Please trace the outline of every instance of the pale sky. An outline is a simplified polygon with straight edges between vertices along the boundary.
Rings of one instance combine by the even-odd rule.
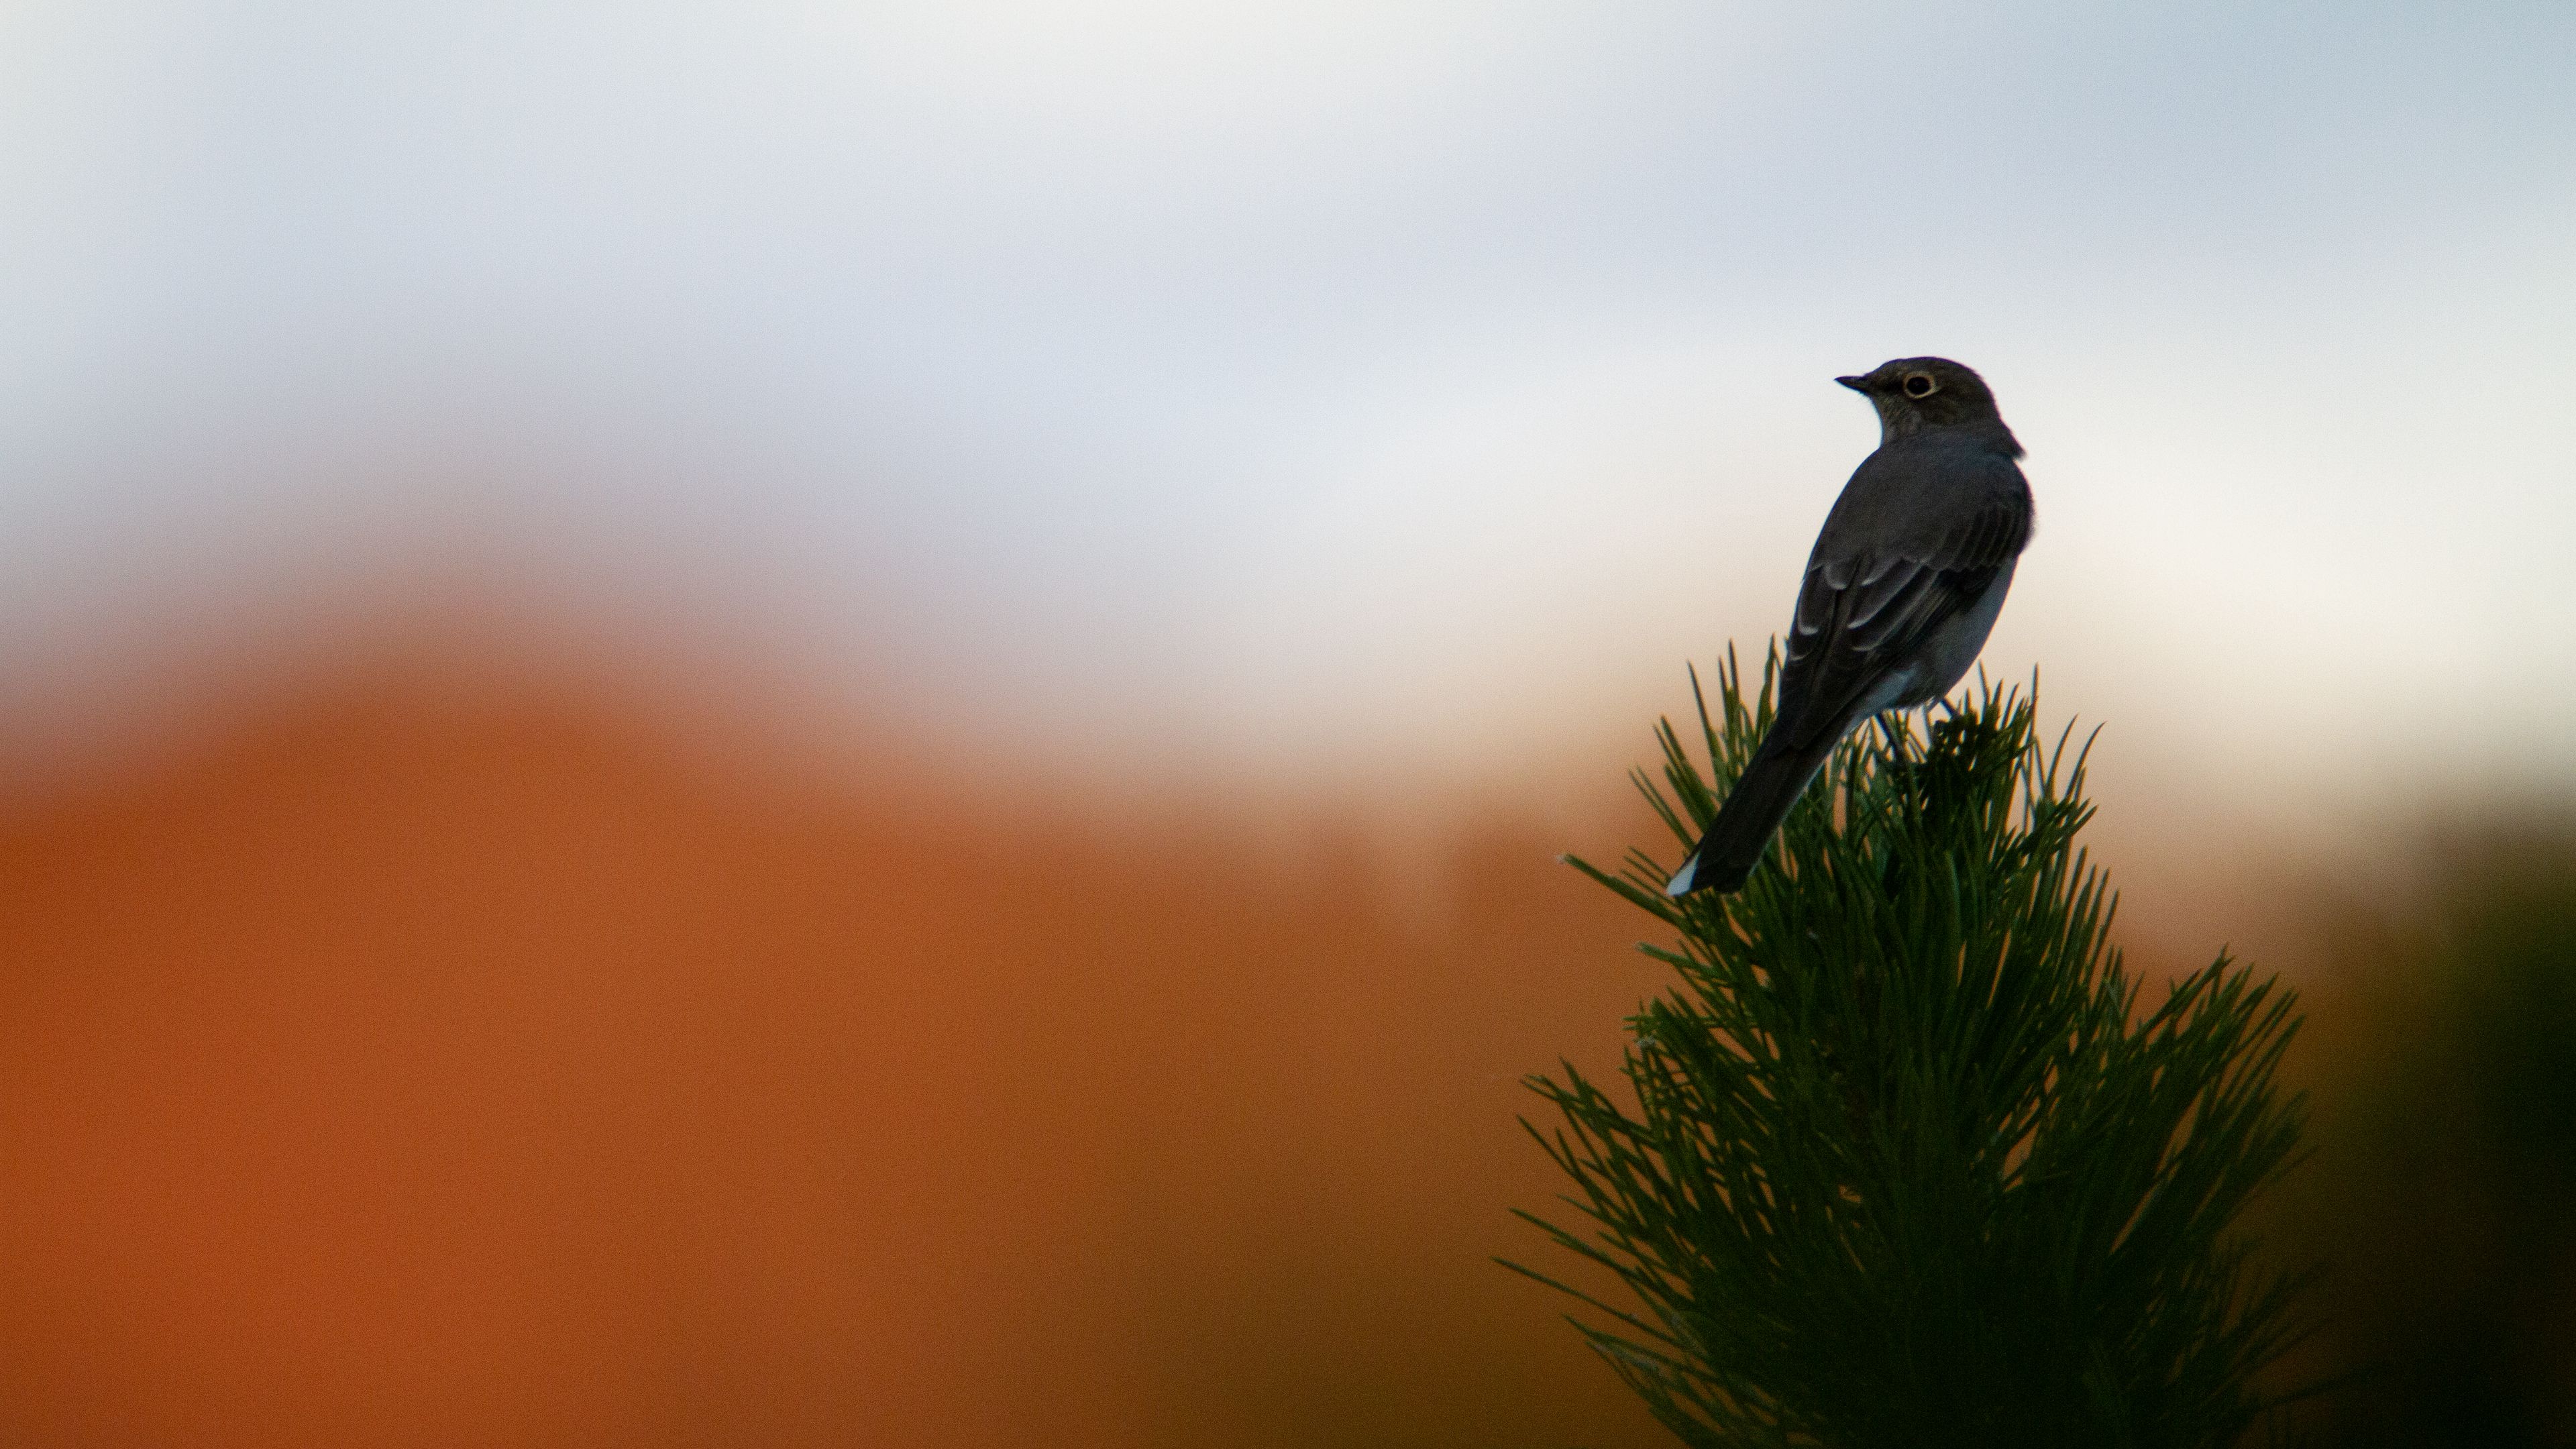
[[[467,556],[591,609],[731,631],[825,683],[1073,758],[1481,773],[1644,729],[1682,701],[1681,664],[1780,629],[1814,528],[1876,429],[1833,375],[1934,352],[1983,370],[2028,449],[2042,523],[1986,660],[2006,676],[2045,668],[2052,712],[2108,721],[2131,760],[2223,796],[2259,785],[2356,800],[2412,779],[2576,778],[2576,442],[2576,6],[1428,4],[122,4],[0,5],[0,692],[25,702],[136,641],[362,596],[407,559]]]

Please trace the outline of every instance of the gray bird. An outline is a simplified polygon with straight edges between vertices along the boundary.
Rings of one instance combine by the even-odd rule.
[[[1829,513],[1806,568],[1788,640],[1773,723],[1704,836],[1667,885],[1671,898],[1706,889],[1733,891],[1745,882],[1794,802],[1849,728],[1874,714],[1938,701],[1959,679],[1980,652],[1999,613],[2035,517],[2030,491],[2016,461],[2023,453],[1980,376],[1945,358],[1892,360],[1867,374],[1835,379],[1871,399],[1882,425],[1881,445],[1857,469]]]

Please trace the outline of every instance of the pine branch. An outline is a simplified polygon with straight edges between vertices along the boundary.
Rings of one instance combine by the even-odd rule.
[[[1585,1338],[1685,1444],[1711,1446],[2226,1446],[2263,1415],[2251,1378],[2297,1341],[2299,1282],[2260,1271],[2236,1222],[2249,1201],[2294,1164],[2304,1100],[2278,1090],[2275,1070],[2299,1023],[2293,992],[2222,955],[2148,1008],[2109,937],[2116,897],[2075,839],[2093,813],[2082,797],[2089,740],[2037,736],[2034,696],[1981,683],[1968,702],[1926,729],[1891,716],[1846,742],[1787,819],[1774,854],[1737,895],[1666,899],[1664,860],[1634,851],[1618,871],[1570,862],[1677,934],[1672,946],[1643,948],[1675,971],[1677,985],[1633,1016],[1623,1069],[1633,1108],[1572,1068],[1530,1082],[1562,1124],[1533,1134],[1574,1185],[1558,1219],[1522,1214],[1560,1248],[1623,1287],[1631,1308],[1516,1264],[1589,1308]],[[1751,698],[1731,651],[1712,702],[1693,675],[1705,769],[1669,721],[1658,727],[1664,769],[1635,780],[1685,851],[1768,727],[1779,666],[1775,649]]]

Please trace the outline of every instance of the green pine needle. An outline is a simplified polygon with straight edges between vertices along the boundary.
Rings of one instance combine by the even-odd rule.
[[[1635,852],[1617,872],[1569,862],[1679,934],[1673,946],[1645,948],[1680,979],[1630,1020],[1626,1103],[1573,1069],[1529,1081],[1561,1121],[1532,1134],[1574,1185],[1557,1217],[1521,1214],[1567,1252],[1618,1279],[1627,1307],[1519,1265],[1591,1310],[1576,1326],[1664,1425],[1692,1446],[2213,1446],[2231,1444],[2265,1413],[2251,1380],[2299,1338],[2298,1280],[2260,1270],[2236,1221],[2250,1199],[2294,1165],[2304,1100],[2279,1091],[2274,1073],[2299,1023],[2292,991],[2222,956],[2147,1007],[2108,936],[2116,897],[2075,841],[2093,810],[2082,798],[2089,739],[2038,736],[2032,696],[1984,684],[1929,729],[1888,716],[1845,743],[1788,818],[1774,851],[1737,895],[1666,899],[1667,862]],[[1769,722],[1778,682],[1776,647],[1751,698],[1733,653],[1718,671],[1715,709],[1693,673],[1701,726],[1691,743],[1662,723],[1663,778],[1635,777],[1682,850],[1704,829]]]

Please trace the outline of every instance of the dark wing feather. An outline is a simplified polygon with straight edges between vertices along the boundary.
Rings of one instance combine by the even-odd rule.
[[[1847,716],[1896,663],[1909,659],[1933,632],[1975,602],[2027,542],[2032,517],[2026,492],[1996,497],[1918,548],[1811,561],[1802,586],[1785,655],[1780,726],[1788,744],[1804,747],[1847,726]]]

